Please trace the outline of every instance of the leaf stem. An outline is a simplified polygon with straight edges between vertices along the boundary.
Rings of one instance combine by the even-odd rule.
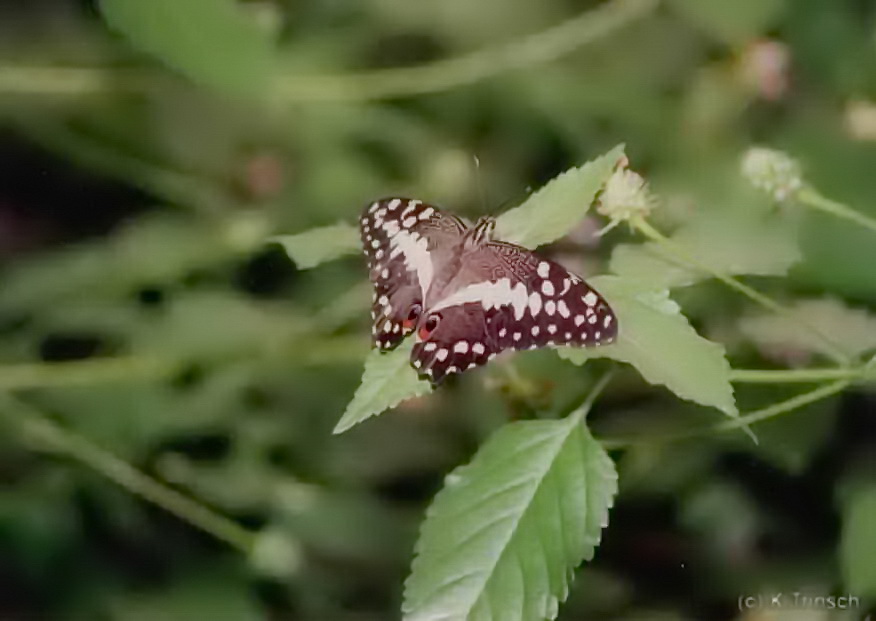
[[[596,400],[606,387],[614,375],[616,369],[612,368],[607,371],[600,377],[589,391],[583,402],[567,417],[572,425],[576,425],[587,416]]]
[[[737,418],[706,426],[674,433],[660,434],[646,437],[608,438],[600,441],[604,448],[609,449],[625,448],[636,445],[672,442],[732,431],[754,423],[773,418],[839,393],[851,384],[848,380],[840,380],[835,382],[821,386],[811,391],[797,395],[788,399],[742,415]]]
[[[25,436],[46,443],[51,449],[67,456],[93,469],[133,494],[162,508],[182,520],[245,553],[250,554],[255,541],[256,534],[198,502],[178,492],[141,472],[126,462],[83,437],[57,424],[35,408],[9,395],[0,394],[0,403],[10,419],[16,423]]]
[[[853,209],[842,203],[835,201],[823,196],[813,187],[807,186],[796,193],[795,198],[802,204],[814,209],[828,213],[837,217],[851,221],[876,233],[876,219],[861,213]]]
[[[728,286],[765,308],[777,314],[795,321],[809,330],[824,344],[826,353],[838,363],[845,366],[850,362],[848,356],[825,334],[819,328],[804,321],[795,316],[787,309],[776,301],[732,277],[721,272],[703,263],[691,255],[657,230],[643,218],[639,217],[631,221],[632,225],[648,238],[658,244],[677,258],[695,267],[708,273]]]

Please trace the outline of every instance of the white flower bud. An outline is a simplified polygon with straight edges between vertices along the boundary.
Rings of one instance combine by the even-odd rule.
[[[651,194],[645,179],[636,172],[618,167],[609,179],[599,199],[596,209],[598,213],[609,218],[611,223],[598,234],[603,234],[621,222],[628,222],[636,218],[648,216],[657,204],[655,197]]]
[[[748,150],[743,157],[741,167],[742,174],[753,186],[768,193],[773,199],[779,202],[785,201],[791,197],[803,187],[803,180],[799,164],[785,153],[777,150],[759,147],[753,147]]]

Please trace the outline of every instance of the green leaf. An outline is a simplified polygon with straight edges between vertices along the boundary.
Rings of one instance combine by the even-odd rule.
[[[426,394],[431,391],[431,383],[420,379],[410,364],[410,355],[415,340],[409,338],[396,349],[390,352],[382,353],[374,348],[366,358],[364,371],[361,383],[348,407],[334,429],[334,433],[341,433],[358,423],[397,405],[407,399]]]
[[[730,365],[726,359],[723,346],[699,336],[682,314],[677,304],[670,299],[667,290],[656,291],[642,284],[612,276],[591,278],[590,283],[606,298],[618,317],[619,337],[614,344],[597,348],[559,348],[558,354],[579,365],[592,358],[610,358],[633,365],[649,383],[666,387],[680,397],[700,404],[717,408],[731,417],[738,415],[729,378]]]
[[[740,322],[740,329],[743,334],[760,345],[770,348],[790,348],[819,353],[830,354],[825,348],[824,343],[805,326],[810,325],[819,326],[827,330],[832,342],[839,346],[844,352],[854,357],[876,348],[876,318],[863,310],[847,308],[840,300],[827,298],[823,299],[801,301],[790,309],[791,317],[771,314],[762,314],[743,318]]]
[[[497,218],[495,236],[501,240],[531,248],[553,241],[567,234],[587,213],[597,193],[608,179],[624,155],[624,145],[619,145],[607,153],[579,167],[571,169],[554,178],[528,198],[523,204],[504,213]]]
[[[348,254],[358,253],[360,245],[359,233],[356,227],[346,223],[339,223],[334,225],[312,229],[299,234],[274,237],[270,241],[281,244],[299,269],[309,269],[322,263],[336,259]]]
[[[862,485],[853,491],[846,502],[843,512],[843,523],[840,550],[840,558],[845,586],[851,593],[863,597],[876,597],[876,542],[876,485]]]
[[[771,276],[784,275],[793,264],[801,259],[793,229],[780,222],[766,222],[753,218],[728,217],[710,213],[695,219],[676,232],[671,238],[673,243],[716,271],[728,275],[752,275]],[[656,288],[671,288],[689,285],[712,276],[707,272],[682,263],[657,244],[651,242],[643,244],[623,244],[616,247],[612,254],[610,269],[616,274],[641,280]]]
[[[485,443],[471,463],[452,472],[430,508],[421,531],[411,575],[406,582],[403,610],[405,620],[448,619],[475,621],[555,618],[559,603],[566,599],[573,568],[592,558],[617,490],[617,474],[610,458],[582,424],[577,414],[564,420],[516,422],[505,426]]]
[[[197,83],[240,95],[252,95],[255,90],[266,87],[273,73],[275,57],[274,45],[269,36],[243,9],[236,0],[100,0],[100,10],[109,27],[125,36],[134,47],[157,58]]]

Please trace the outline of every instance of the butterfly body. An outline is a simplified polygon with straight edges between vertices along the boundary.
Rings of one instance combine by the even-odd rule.
[[[394,349],[408,334],[415,333],[416,342],[412,352],[412,366],[436,383],[449,374],[454,374],[482,364],[506,349],[530,349],[554,345],[598,345],[612,342],[617,334],[617,320],[605,301],[589,286],[562,266],[521,247],[493,239],[494,219],[483,218],[473,225],[418,200],[390,197],[367,206],[360,220],[360,231],[374,289],[372,312],[374,344],[382,350]]]

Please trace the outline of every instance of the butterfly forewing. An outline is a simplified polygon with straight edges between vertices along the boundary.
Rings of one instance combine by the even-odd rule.
[[[457,218],[441,213],[434,207],[417,200],[401,198],[388,198],[377,201],[366,207],[360,219],[360,234],[374,288],[372,310],[372,337],[375,344],[382,349],[389,349],[398,345],[404,337],[413,331],[427,291],[442,265],[441,257],[449,255],[465,228]]]

